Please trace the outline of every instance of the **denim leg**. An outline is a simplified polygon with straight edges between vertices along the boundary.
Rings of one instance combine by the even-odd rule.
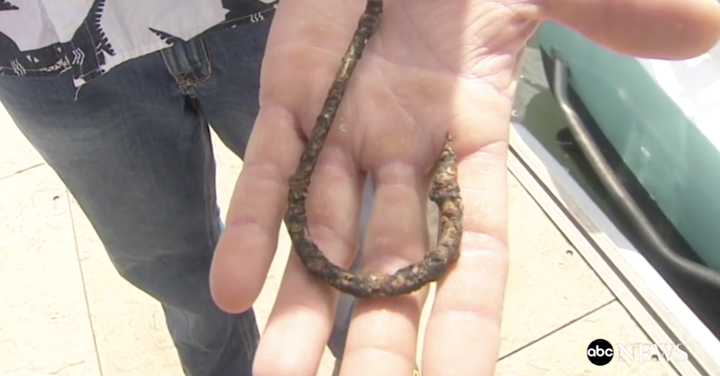
[[[243,124],[253,124],[259,110],[260,71],[266,43],[272,20],[272,15],[260,23],[240,25],[232,29],[212,31],[201,38],[209,61],[210,76],[206,81],[192,88],[192,94],[196,96],[199,104],[210,125],[224,144],[239,157],[243,159],[252,128]]]
[[[39,78],[0,76],[0,99],[21,130],[69,188],[92,223],[116,268],[124,278],[162,303],[170,332],[187,375],[251,375],[251,361],[259,339],[253,310],[238,315],[230,315],[220,311],[213,303],[209,293],[208,274],[212,253],[222,228],[215,196],[215,169],[208,129],[208,120],[225,144],[239,156],[243,155],[257,111],[257,90],[259,86],[259,69],[270,20],[263,22],[215,32],[157,53],[127,62],[76,91],[69,76]],[[330,346],[336,356],[341,357],[352,298],[343,296]],[[372,202],[365,200],[364,212]]]
[[[185,373],[190,376],[251,375],[252,360],[259,337],[253,310],[237,315],[230,315],[218,309],[211,298],[208,281],[211,258],[221,227],[216,202],[214,173],[215,169],[208,126],[192,99],[181,91],[159,52],[123,64],[84,86],[77,93],[70,75],[55,77],[24,77],[0,76],[0,100],[24,134],[64,182],[90,220],[118,271],[124,278],[162,303],[170,333],[177,348]],[[239,128],[251,128],[252,122],[240,120],[234,124]]]

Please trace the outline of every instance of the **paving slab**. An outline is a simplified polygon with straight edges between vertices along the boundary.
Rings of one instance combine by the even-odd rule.
[[[501,356],[513,351],[555,330],[561,326],[611,301],[614,297],[601,280],[551,221],[523,187],[510,175],[508,179],[509,197],[510,270],[503,318]]]
[[[625,344],[651,342],[619,302],[615,301],[546,337],[499,361],[495,376],[516,376],[520,375],[547,376],[567,375],[580,376],[586,375],[629,376],[677,376],[677,372],[667,363],[656,360],[641,362],[633,362],[623,357],[616,357],[606,366],[597,366],[591,363],[586,356],[587,346],[596,338],[605,338],[612,342],[617,342]]]
[[[0,375],[26,376],[35,375],[76,376],[91,376],[100,375],[85,297],[84,287],[79,268],[70,215],[70,211],[65,187],[48,167],[43,166],[0,181],[0,302],[0,358]]]

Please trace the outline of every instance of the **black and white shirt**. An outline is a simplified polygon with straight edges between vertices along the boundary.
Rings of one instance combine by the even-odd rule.
[[[123,62],[170,46],[177,40],[187,40],[211,29],[236,26],[241,23],[261,21],[276,9],[278,0],[0,0],[0,75],[35,76],[57,75],[72,69],[75,83],[78,87]]]

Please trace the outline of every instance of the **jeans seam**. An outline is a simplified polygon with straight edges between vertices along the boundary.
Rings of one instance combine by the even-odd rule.
[[[212,78],[213,74],[212,60],[210,52],[205,39],[204,36],[198,38],[201,48],[205,56],[207,65],[208,73],[205,77],[196,82],[192,83],[193,86],[198,86],[202,85]]]
[[[247,360],[251,362],[254,354],[254,345],[255,339],[249,334],[250,330],[256,330],[254,329],[248,328],[247,321],[245,317],[241,317],[240,322],[241,327],[240,330],[242,334],[245,353]],[[247,313],[242,314],[248,314]]]
[[[199,42],[201,48],[205,58],[208,74],[201,78],[200,80],[194,81],[186,78],[192,74],[192,72],[187,70],[175,71],[169,67],[172,67],[168,62],[167,58],[164,53],[160,53],[162,58],[168,71],[174,79],[180,91],[186,94],[190,94],[190,89],[204,84],[211,79],[213,75],[212,58],[203,36],[196,38],[195,41]],[[179,44],[183,42],[175,42]],[[192,44],[192,41],[187,42]]]
[[[208,248],[214,252],[215,246],[214,241],[215,237],[214,224],[213,208],[216,203],[211,203],[211,192],[214,185],[210,178],[210,172],[214,166],[214,155],[212,141],[209,130],[207,120],[198,99],[191,98],[198,116],[203,135],[208,146],[203,175],[204,184],[203,203],[205,215],[206,239]]]
[[[242,343],[244,348],[245,356],[248,361],[252,361],[255,350],[255,336],[251,335],[251,333],[258,328],[250,328],[245,315],[249,313],[248,311],[231,316],[233,316],[235,320],[239,321],[239,325],[238,329],[243,340]],[[213,74],[212,61],[212,54],[207,44],[206,36],[202,35],[199,39],[201,46],[207,60],[208,66],[208,74],[204,79],[193,84],[194,87],[200,86],[211,78]]]
[[[195,105],[195,109],[200,118],[201,125],[208,144],[208,153],[205,165],[204,180],[204,209],[207,244],[214,254],[216,245],[215,240],[219,234],[216,234],[215,225],[216,216],[214,214],[217,203],[211,199],[213,195],[214,182],[211,176],[216,177],[209,171],[215,169],[213,147],[207,120],[200,102],[197,98],[192,98]],[[249,326],[246,317],[247,311],[239,314],[229,315],[230,325],[230,331],[229,336],[225,343],[223,351],[227,351],[227,347],[232,347],[237,346],[237,339],[233,339],[233,322],[239,322],[237,328],[242,339],[242,346],[246,360],[250,362],[253,360],[255,338],[251,335]],[[182,90],[196,85],[189,85],[183,86],[179,81],[178,84]],[[202,44],[209,62],[209,56],[204,44]]]
[[[198,115],[203,137],[207,143],[208,147],[206,157],[203,175],[204,184],[203,201],[205,220],[206,241],[208,247],[214,255],[215,246],[214,242],[215,236],[214,226],[215,218],[212,214],[216,203],[211,200],[214,183],[210,178],[213,174],[209,173],[215,168],[213,147],[209,129],[207,125],[207,120],[198,99],[191,98],[194,104],[195,110]],[[228,343],[231,338],[227,339],[215,362],[215,368],[222,360],[222,355],[227,349]],[[232,336],[232,324],[230,330],[230,336]]]
[[[191,89],[200,86],[204,84],[211,79],[213,75],[212,60],[208,48],[207,48],[205,39],[201,36],[195,41],[199,42],[200,46],[205,57],[207,67],[208,71],[208,74],[196,81],[193,80],[183,79],[182,82],[177,82],[181,90],[187,92]],[[192,73],[190,72],[184,72],[187,73]]]

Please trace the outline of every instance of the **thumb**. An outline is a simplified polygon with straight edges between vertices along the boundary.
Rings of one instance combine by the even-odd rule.
[[[543,15],[578,31],[594,41],[621,53],[642,57],[666,59],[686,59],[698,56],[710,50],[720,39],[720,3],[714,0],[543,0]]]

